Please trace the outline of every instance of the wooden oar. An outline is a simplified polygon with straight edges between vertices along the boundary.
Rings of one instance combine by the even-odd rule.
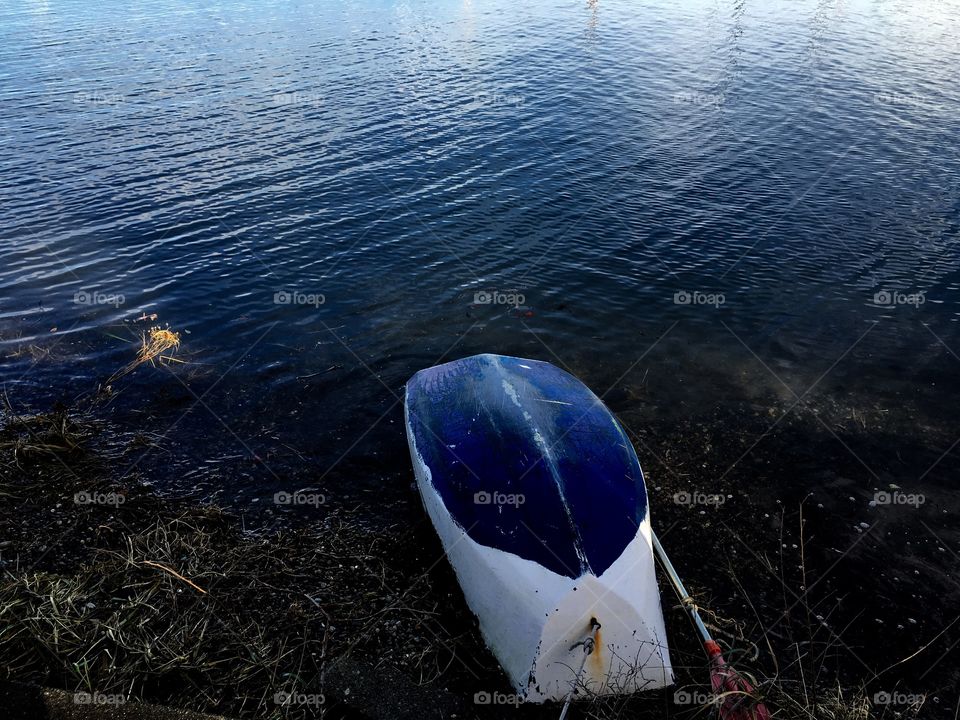
[[[700,636],[710,664],[711,687],[721,720],[770,720],[770,714],[764,703],[757,698],[753,686],[723,659],[720,645],[714,640],[700,617],[696,604],[687,592],[680,578],[655,533],[651,531],[654,549],[681,602],[694,624]]]

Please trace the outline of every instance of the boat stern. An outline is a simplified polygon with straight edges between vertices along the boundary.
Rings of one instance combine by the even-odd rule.
[[[625,554],[625,564],[618,567],[619,561],[599,578],[589,574],[579,578],[574,586],[555,606],[544,624],[535,660],[525,687],[519,689],[529,702],[564,700],[573,688],[581,696],[604,695],[624,695],[646,690],[654,690],[673,683],[673,675],[649,544],[642,531]],[[594,622],[598,623],[593,650],[584,660],[584,639],[591,637]]]

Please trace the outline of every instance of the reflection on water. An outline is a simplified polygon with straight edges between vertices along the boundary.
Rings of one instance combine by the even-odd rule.
[[[620,408],[661,426],[739,403],[812,402],[908,413],[914,425],[950,435],[958,337],[957,30],[957,3],[600,3],[347,3],[302,7],[279,2],[202,7],[166,0],[134,10],[121,3],[8,3],[0,13],[0,63],[4,69],[0,195],[0,375],[17,401],[76,397],[126,363],[149,315],[183,333],[184,366],[138,374],[110,406],[124,420],[172,430],[185,471],[159,477],[167,486],[240,502],[269,494],[289,477],[408,497],[397,393],[415,369],[482,350],[532,356],[568,366],[597,389],[615,385]],[[196,472],[201,460],[224,471]]]

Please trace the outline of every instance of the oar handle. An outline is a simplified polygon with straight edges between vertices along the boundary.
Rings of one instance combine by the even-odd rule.
[[[708,656],[712,658],[719,655],[721,651],[720,647],[713,639],[702,620],[700,616],[695,602],[689,594],[655,533],[651,528],[652,543],[657,557],[667,574],[684,608],[690,617],[702,639],[703,644]]]

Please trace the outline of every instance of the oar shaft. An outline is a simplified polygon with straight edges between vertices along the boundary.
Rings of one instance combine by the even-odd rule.
[[[710,661],[711,684],[715,699],[719,701],[718,717],[722,720],[771,720],[770,712],[762,701],[757,700],[753,686],[723,659],[721,648],[711,637],[699,614],[695,603],[687,592],[680,578],[655,533],[651,531],[653,544],[656,554],[702,639],[704,649]]]
[[[653,545],[657,556],[668,576],[684,608],[691,618],[704,643],[710,643],[714,642],[701,618],[694,602],[688,593],[682,581],[666,553],[655,532],[651,529]]]

